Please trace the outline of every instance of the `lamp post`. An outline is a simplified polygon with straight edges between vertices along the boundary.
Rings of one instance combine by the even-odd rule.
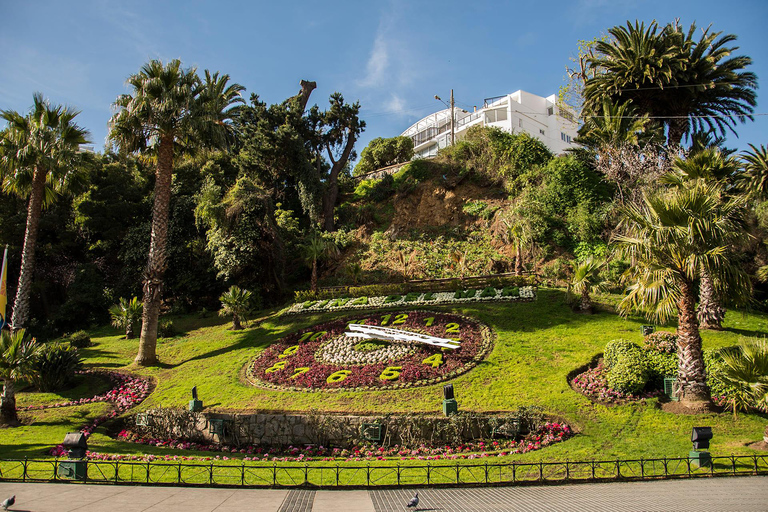
[[[437,95],[434,96],[434,98],[444,103],[445,105],[450,107],[450,119],[451,141],[451,146],[455,145],[454,144],[455,131],[454,110],[455,105],[454,100],[454,92],[451,88],[450,105],[446,103]]]

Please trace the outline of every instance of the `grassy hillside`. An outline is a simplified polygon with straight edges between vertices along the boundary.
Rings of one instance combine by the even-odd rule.
[[[524,405],[540,405],[548,414],[564,419],[580,434],[567,442],[521,456],[526,460],[672,456],[685,455],[690,447],[690,428],[696,424],[714,427],[713,454],[750,453],[746,445],[761,439],[766,417],[742,414],[736,419],[729,413],[682,417],[661,411],[658,398],[627,405],[609,406],[596,404],[571,389],[566,378],[571,371],[589,362],[611,340],[620,337],[639,342],[641,319],[623,319],[611,313],[580,315],[572,313],[560,291],[543,289],[535,303],[479,304],[450,310],[476,317],[491,326],[498,334],[495,346],[485,361],[453,382],[460,409],[468,411],[508,411]],[[137,410],[186,405],[195,384],[208,410],[244,410],[328,411],[364,413],[439,413],[441,406],[443,384],[402,390],[359,392],[296,392],[259,389],[243,382],[242,370],[259,352],[282,335],[330,318],[350,315],[273,318],[257,327],[238,332],[228,331],[228,325],[214,318],[203,319],[188,317],[176,322],[186,334],[159,341],[160,367],[142,370],[131,366],[138,340],[125,340],[113,329],[106,328],[92,333],[94,345],[83,351],[88,366],[126,370],[153,378],[157,388]],[[35,422],[30,426],[0,431],[0,456],[40,456],[43,448],[60,442],[65,432],[100,414],[103,403],[84,406],[21,413],[25,423]],[[768,335],[768,315],[728,312],[724,332],[703,332],[705,349],[733,345],[743,335]],[[142,453],[160,450],[109,439],[101,428],[91,437],[92,450],[121,453]],[[20,393],[19,407],[62,399],[51,394]],[[84,397],[93,390],[82,389]]]

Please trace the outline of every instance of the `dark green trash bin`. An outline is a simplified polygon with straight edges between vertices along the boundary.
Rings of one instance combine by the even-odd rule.
[[[73,480],[85,480],[87,473],[87,460],[64,460],[59,462],[58,467],[58,476],[60,479]]]

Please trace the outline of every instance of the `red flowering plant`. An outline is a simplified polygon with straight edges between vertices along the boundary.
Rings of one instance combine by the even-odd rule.
[[[520,439],[480,440],[456,444],[428,445],[423,444],[412,447],[394,445],[386,447],[372,444],[357,445],[350,448],[328,447],[321,445],[309,445],[281,447],[252,445],[242,446],[197,443],[174,439],[144,438],[124,429],[117,435],[120,440],[162,448],[229,453],[245,461],[298,462],[321,461],[420,460],[448,460],[471,459],[527,453],[568,439],[573,436],[573,431],[567,424],[559,422],[547,422],[535,431]],[[199,456],[155,455],[117,455],[88,452],[86,457],[97,460],[218,460],[230,460],[228,456],[203,457]]]
[[[660,392],[656,390],[636,395],[631,394],[612,389],[608,384],[607,377],[609,370],[601,361],[597,366],[589,369],[573,378],[572,383],[580,392],[595,401],[605,403],[617,403],[630,400],[635,400],[657,396]]]
[[[365,390],[431,384],[456,376],[469,370],[485,357],[491,347],[493,336],[490,329],[476,320],[465,316],[424,311],[397,312],[374,314],[352,319],[341,319],[328,322],[286,336],[267,348],[250,364],[247,372],[250,380],[257,385],[295,390],[322,390],[345,389]],[[351,323],[384,327],[429,335],[442,338],[460,340],[456,349],[447,349],[423,343],[407,341],[399,342],[362,340],[344,335]]]

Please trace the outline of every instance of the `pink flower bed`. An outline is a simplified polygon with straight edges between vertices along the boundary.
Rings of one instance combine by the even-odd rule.
[[[316,354],[323,344],[344,333],[348,324],[348,318],[320,324],[280,339],[269,347],[249,366],[249,376],[259,384],[273,387],[306,390],[354,389],[359,390],[411,386],[417,384],[431,384],[460,374],[471,368],[486,354],[491,344],[491,333],[476,320],[458,315],[421,311],[385,313],[389,321],[385,327],[414,331],[439,337],[457,337],[461,339],[461,347],[447,352],[430,345],[415,343],[412,353],[399,359],[369,364],[335,364],[316,359]],[[368,325],[382,325],[385,314],[373,314],[358,318]],[[396,378],[382,378],[386,369],[396,367],[398,374]],[[329,380],[330,375],[345,370],[349,373],[337,381]],[[432,364],[424,360],[439,354],[442,360],[439,364]],[[445,327],[452,324],[460,326],[460,333],[453,334]],[[309,332],[324,333],[316,339],[303,339]],[[408,317],[400,324],[393,321],[399,315]]]
[[[235,457],[217,455],[213,457],[167,455],[163,456],[147,455],[119,455],[88,452],[87,457],[94,460],[207,460],[228,460],[234,458],[245,461],[291,462],[332,461],[409,460],[448,460],[471,459],[527,453],[565,440],[573,436],[571,428],[565,423],[550,422],[543,425],[538,431],[518,440],[494,440],[463,443],[459,445],[428,446],[424,445],[414,448],[407,448],[398,446],[384,447],[373,445],[356,446],[348,449],[309,445],[283,448],[254,446],[237,447],[217,444],[205,444],[173,439],[162,439],[142,438],[127,430],[120,431],[118,439],[150,446],[186,450],[229,453]]]
[[[31,410],[63,407],[79,405],[90,403],[107,402],[113,404],[113,410],[108,413],[97,418],[91,423],[82,427],[80,431],[87,437],[100,425],[106,421],[139,404],[147,397],[150,391],[150,384],[148,380],[138,377],[122,374],[117,372],[99,371],[88,371],[87,373],[107,375],[115,385],[112,389],[101,395],[82,399],[42,406],[33,406],[26,408]],[[50,454],[58,457],[67,455],[67,451],[61,444],[51,450]]]
[[[573,385],[577,388],[585,395],[596,401],[609,403],[630,400],[635,400],[657,396],[659,392],[655,391],[638,395],[629,394],[620,392],[609,387],[607,381],[607,374],[609,370],[601,362],[594,368],[592,368],[576,376],[573,380]]]

